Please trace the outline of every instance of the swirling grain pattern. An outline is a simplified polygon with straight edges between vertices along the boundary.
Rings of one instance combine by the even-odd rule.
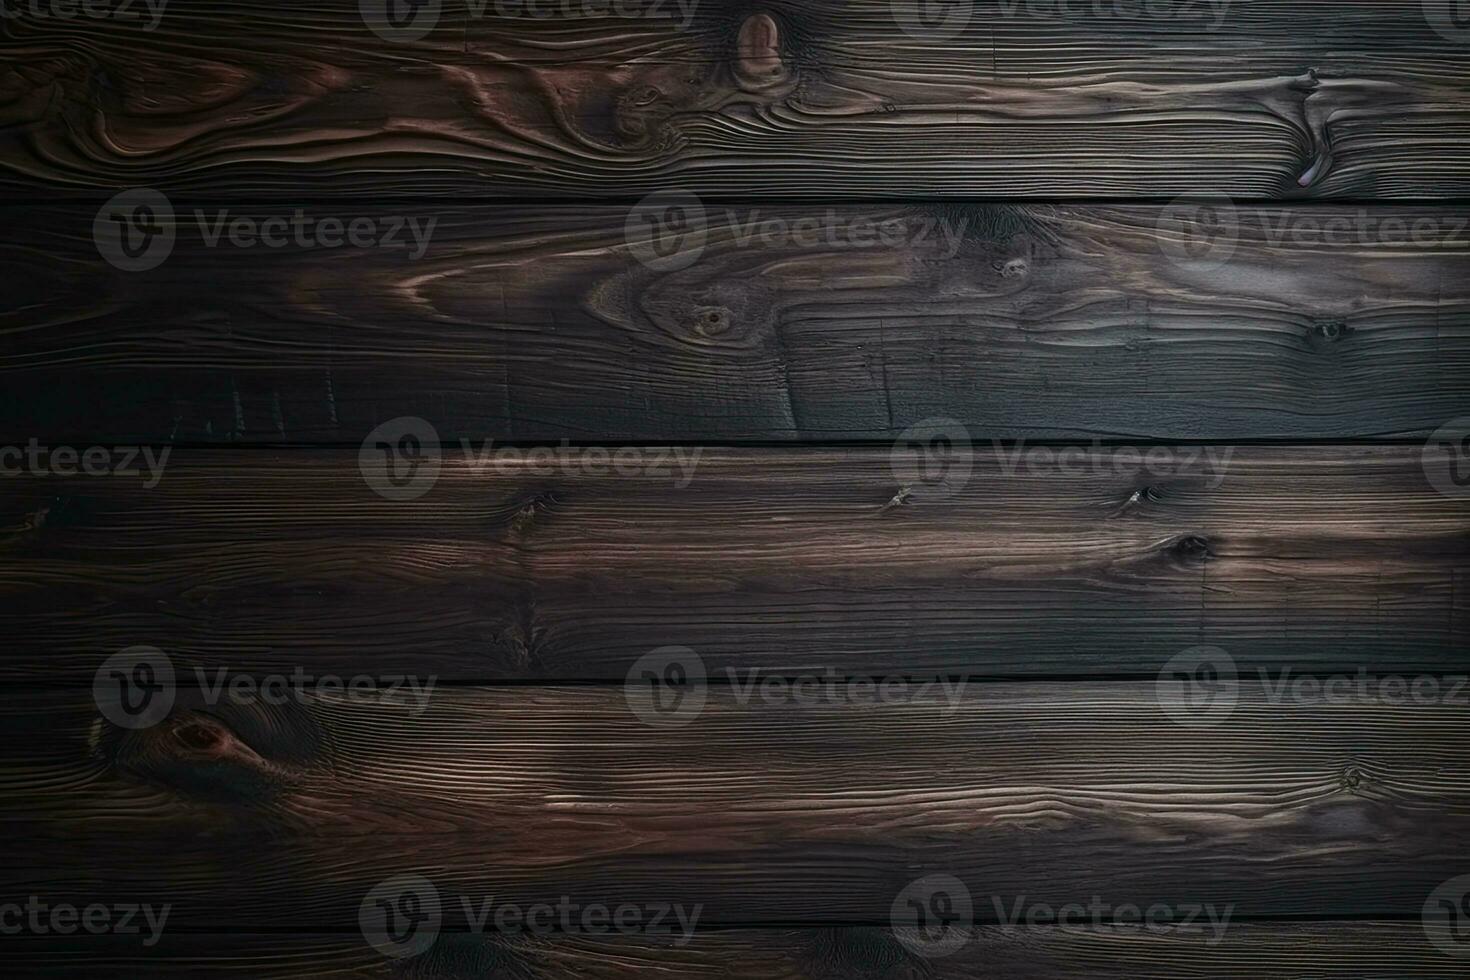
[[[355,1],[249,4],[174,0],[158,22],[16,17],[0,26],[12,67],[0,76],[3,188],[13,201],[147,184],[180,191],[294,197],[305,187],[314,195],[634,196],[671,185],[703,193],[850,196],[1165,196],[1210,188],[1243,197],[1323,196],[1412,197],[1464,195],[1470,122],[1465,103],[1470,61],[1464,43],[1433,29],[1420,3],[1269,0],[1247,4],[1051,4],[1034,0],[963,3],[969,18],[953,36],[904,31],[889,0],[657,3],[548,5],[543,17],[496,15],[496,5],[445,3],[431,31],[415,41],[387,40],[369,31]]]
[[[928,417],[961,421],[976,439],[1365,439],[1423,437],[1466,410],[1470,356],[1470,210],[1463,208],[1236,207],[1229,232],[1207,231],[1200,213],[1155,207],[1023,206],[708,206],[683,268],[649,268],[625,230],[627,207],[315,207],[306,215],[431,228],[420,257],[406,247],[230,247],[207,236],[220,221],[291,217],[291,210],[179,205],[174,250],[160,267],[136,274],[114,269],[97,255],[90,208],[35,208],[0,230],[0,258],[18,273],[0,299],[0,438],[16,442],[358,442],[394,416],[422,416],[446,439],[812,441],[892,437]]]

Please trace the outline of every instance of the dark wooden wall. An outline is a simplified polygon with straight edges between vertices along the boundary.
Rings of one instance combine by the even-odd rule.
[[[1430,897],[1470,866],[1470,502],[1470,381],[1470,30],[1442,0],[1138,2],[955,1],[952,31],[913,30],[905,0],[635,0],[560,4],[542,18],[444,0],[432,30],[409,40],[371,29],[373,0],[170,0],[159,19],[62,15],[48,1],[0,16],[0,448],[145,450],[129,474],[64,474],[18,463],[0,476],[0,902],[171,906],[160,938],[1,930],[6,975],[834,980],[1109,977],[1464,977],[1470,943],[1424,915]],[[699,904],[696,935],[474,932],[458,904],[558,902]],[[446,909],[436,942],[412,958],[385,958],[360,931],[359,906],[377,883],[407,873],[431,879]],[[425,703],[317,692],[278,703],[206,696],[197,672],[435,678]],[[162,650],[177,673],[171,711],[146,728],[120,726],[93,682],[108,657],[139,645]],[[907,942],[891,911],[908,884],[952,874],[975,899],[964,946],[937,958]],[[290,217],[403,226],[404,248],[212,242],[214,221]],[[661,647],[687,648],[708,676],[703,708],[675,728],[647,722],[626,679]],[[1059,905],[1229,906],[1229,928],[1002,922],[996,911],[1019,900]],[[170,251],[155,267],[130,272],[99,244],[113,195],[145,187],[164,195]],[[628,221],[652,194],[694,194],[707,224],[689,262],[645,262]],[[1182,721],[1164,670],[1199,647],[1223,651],[1240,674],[1227,717]],[[436,478],[410,498],[374,482],[375,439],[402,417],[442,443]],[[895,678],[880,700],[741,698],[750,671],[761,677]],[[934,424],[969,436],[938,483],[907,465],[908,438]],[[878,225],[902,232],[870,245],[759,234],[768,220],[783,228]],[[1354,678],[1346,700],[1282,695],[1281,681]],[[1433,698],[1376,697],[1388,677],[1434,682]]]

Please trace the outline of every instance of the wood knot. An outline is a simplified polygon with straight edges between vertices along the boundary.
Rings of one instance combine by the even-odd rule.
[[[732,312],[726,307],[701,307],[694,310],[693,332],[706,337],[720,335],[729,330],[732,324]]]
[[[1125,513],[1132,508],[1148,503],[1157,503],[1163,499],[1162,491],[1152,485],[1137,488],[1132,491],[1117,513]]]
[[[221,756],[227,753],[236,741],[233,734],[223,725],[208,716],[198,715],[179,720],[172,727],[172,736],[183,748],[185,752],[193,752],[207,756]]]
[[[1339,319],[1315,320],[1309,331],[1310,335],[1315,339],[1322,340],[1333,344],[1341,340],[1351,331],[1346,323]]]
[[[734,67],[734,76],[740,88],[748,92],[758,92],[781,85],[788,80],[789,72],[781,56],[779,27],[769,14],[759,13],[749,17],[742,23],[737,40]]]
[[[1355,766],[1349,766],[1344,769],[1341,778],[1341,783],[1344,789],[1351,791],[1356,791],[1363,781],[1363,775],[1360,769]]]
[[[517,508],[510,521],[510,529],[513,534],[520,535],[528,534],[536,524],[541,514],[548,512],[559,502],[555,492],[548,490],[542,490],[534,493]]]
[[[1198,535],[1186,535],[1176,540],[1170,549],[1179,560],[1194,562],[1205,561],[1215,556],[1208,539]]]
[[[1002,278],[1009,279],[1018,278],[1026,275],[1029,271],[1029,264],[1025,258],[1014,258],[1004,263],[999,270]]]
[[[203,690],[179,690],[179,700],[190,704],[176,706],[173,713],[154,727],[114,733],[106,754],[121,775],[168,787],[196,799],[228,804],[261,804],[273,799],[296,779],[301,767],[319,761],[322,750],[320,732],[307,710],[293,699],[274,705],[257,698],[238,700],[226,691],[213,704]]]

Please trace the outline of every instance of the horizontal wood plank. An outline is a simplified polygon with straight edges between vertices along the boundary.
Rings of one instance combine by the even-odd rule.
[[[153,487],[140,475],[10,476],[0,510],[4,552],[0,599],[9,634],[0,662],[6,677],[88,683],[104,657],[139,643],[163,648],[181,671],[431,673],[448,679],[620,679],[646,652],[669,644],[693,648],[715,678],[750,669],[916,676],[1111,673],[1151,676],[1181,649],[1200,643],[1224,647],[1244,669],[1443,670],[1464,667],[1470,631],[1466,576],[1470,507],[1431,488],[1418,447],[1127,447],[1049,459],[1058,450],[977,447],[955,453],[942,480],[927,479],[906,454],[877,449],[757,451],[629,448],[612,463],[606,450],[481,451],[450,448],[412,489],[416,499],[387,499],[367,481],[383,474],[374,451],[176,449]]]
[[[0,78],[0,161],[11,200],[143,185],[200,193],[297,197],[301,194],[635,197],[656,188],[679,187],[712,194],[765,193],[877,196],[1170,196],[1206,188],[1246,197],[1320,196],[1395,197],[1463,195],[1470,184],[1470,114],[1464,98],[1470,71],[1462,30],[1416,3],[1267,0],[1250,3],[1053,4],[1040,0],[960,3],[950,29],[909,24],[890,0],[771,0],[756,7],[735,2],[539,4],[538,16],[518,15],[519,4],[424,4],[433,28],[416,40],[390,40],[369,30],[356,0],[235,6],[204,0],[171,0],[160,18],[14,17],[0,26],[8,69]]]
[[[366,221],[379,237],[409,220],[426,233],[422,245],[402,226],[392,247],[317,247],[310,245],[231,247],[227,223],[292,220],[294,211],[178,205],[174,250],[158,268],[128,273],[103,262],[92,240],[93,209],[57,206],[12,213],[0,237],[0,259],[17,271],[0,301],[0,437],[9,442],[339,442],[353,445],[395,416],[424,417],[442,438],[793,442],[890,438],[933,416],[961,421],[977,439],[1366,439],[1422,437],[1465,411],[1470,367],[1470,208],[1255,208],[1200,212],[1151,206],[701,207],[706,227],[679,268],[651,267],[625,207],[304,208],[306,220]]]
[[[6,957],[13,976],[94,978],[101,970],[114,979],[214,975],[280,980],[414,977],[437,980],[490,974],[539,979],[569,976],[598,980],[637,980],[653,974],[673,980],[693,980],[713,976],[736,980],[968,980],[992,977],[1032,980],[1079,976],[1120,978],[1157,977],[1256,980],[1293,980],[1305,976],[1329,980],[1408,980],[1462,977],[1463,963],[1429,944],[1418,923],[1391,921],[1234,924],[1219,943],[1199,928],[1164,934],[1122,927],[1082,928],[977,927],[970,943],[948,956],[919,961],[886,930],[870,928],[709,931],[680,947],[668,939],[630,935],[518,937],[444,935],[434,949],[407,961],[385,958],[360,939],[340,936],[165,934],[151,950],[120,937],[73,937],[66,944],[10,939]]]
[[[621,688],[444,687],[417,704],[380,694],[309,694],[274,704],[261,699],[180,697],[159,723],[128,731],[103,718],[87,691],[7,695],[0,772],[6,894],[43,895],[53,902],[170,902],[175,929],[357,929],[359,904],[377,883],[406,872],[427,877],[441,902],[446,930],[466,929],[480,903],[680,904],[707,926],[888,922],[893,903],[916,878],[944,872],[969,890],[975,922],[1002,925],[1012,909],[1090,900],[1119,904],[1211,905],[1240,918],[1417,916],[1433,889],[1470,869],[1470,765],[1463,751],[1470,713],[1452,701],[1278,699],[1266,685],[1245,681],[1215,724],[1178,723],[1193,701],[1144,682],[969,684],[954,695],[916,683],[891,690],[879,703],[840,698],[779,702],[715,687],[676,730],[657,722]]]

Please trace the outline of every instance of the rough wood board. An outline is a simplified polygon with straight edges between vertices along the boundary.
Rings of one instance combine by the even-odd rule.
[[[428,876],[442,897],[446,929],[466,924],[459,899],[519,902],[681,903],[708,926],[887,922],[894,901],[911,881],[937,871],[957,876],[971,892],[977,922],[1004,922],[1000,909],[1072,902],[1210,904],[1237,917],[1417,915],[1434,887],[1470,869],[1470,764],[1462,752],[1470,716],[1445,690],[1440,701],[1281,699],[1262,683],[1241,683],[1224,715],[1200,714],[1186,697],[1138,681],[969,684],[954,696],[916,684],[890,690],[878,704],[844,696],[801,701],[751,698],[717,687],[673,729],[619,688],[442,687],[424,703],[380,694],[307,694],[275,705],[261,699],[180,697],[162,722],[129,732],[102,719],[86,691],[6,697],[3,726],[30,739],[7,737],[1,762],[6,892],[64,901],[171,902],[174,929],[356,929],[358,906],[374,884],[403,872]]]
[[[386,499],[369,486],[355,450],[175,450],[152,490],[141,476],[11,476],[0,509],[5,555],[0,597],[10,638],[0,658],[7,677],[88,684],[104,657],[137,643],[162,647],[180,668],[405,673],[465,679],[597,679],[617,681],[649,650],[671,644],[694,648],[713,677],[734,670],[920,675],[1152,675],[1185,646],[1223,646],[1243,668],[1446,670],[1464,668],[1470,624],[1465,583],[1470,504],[1431,489],[1418,447],[1178,447],[1046,458],[980,447],[933,483],[883,449],[703,450],[688,471],[668,449],[628,449],[615,473],[604,449],[479,457],[448,451],[411,500]]]
[[[453,980],[466,976],[505,976],[520,980],[549,980],[569,976],[598,980],[636,980],[654,973],[669,980],[703,980],[711,975],[734,980],[1045,980],[1057,977],[1160,977],[1245,980],[1409,980],[1463,977],[1463,962],[1429,945],[1417,922],[1235,923],[1219,944],[1198,930],[1159,935],[1132,928],[977,928],[972,943],[950,956],[919,962],[888,931],[871,928],[703,931],[686,947],[653,937],[629,936],[478,937],[445,935],[433,950],[406,962],[385,958],[353,936],[215,935],[165,934],[155,949],[139,950],[136,943],[106,937],[49,944],[12,940],[6,951],[10,976],[95,978],[99,969],[116,978],[218,975],[280,980],[415,977],[424,980]]]
[[[1379,197],[1462,196],[1470,185],[1465,38],[1432,28],[1421,4],[1300,2],[1107,4],[961,3],[969,18],[958,33],[904,32],[889,0],[701,2],[690,19],[646,17],[653,4],[627,4],[632,16],[471,17],[467,5],[445,4],[433,31],[415,41],[387,41],[368,30],[354,0],[238,6],[174,0],[157,26],[88,18],[6,20],[2,50],[13,67],[0,76],[0,160],[12,200],[147,185],[219,195],[363,194],[626,197],[673,185],[711,194],[766,193],[874,196],[1164,196],[1208,189],[1249,197],[1308,195]]]
[[[0,235],[0,259],[16,271],[0,299],[0,436],[15,442],[337,442],[356,445],[381,423],[406,414],[429,420],[442,438],[794,442],[893,437],[931,416],[961,421],[976,439],[1374,439],[1424,435],[1470,410],[1470,210],[1462,208],[1237,207],[1233,211],[1091,206],[704,206],[704,235],[688,237],[680,268],[647,267],[640,233],[627,236],[628,207],[306,207],[303,220],[361,220],[403,247],[235,247],[207,238],[233,219],[291,220],[294,210],[178,205],[175,247],[160,267],[130,274],[104,263],[92,241],[93,208],[56,207],[14,212]],[[409,218],[428,233],[421,259],[404,224]]]

